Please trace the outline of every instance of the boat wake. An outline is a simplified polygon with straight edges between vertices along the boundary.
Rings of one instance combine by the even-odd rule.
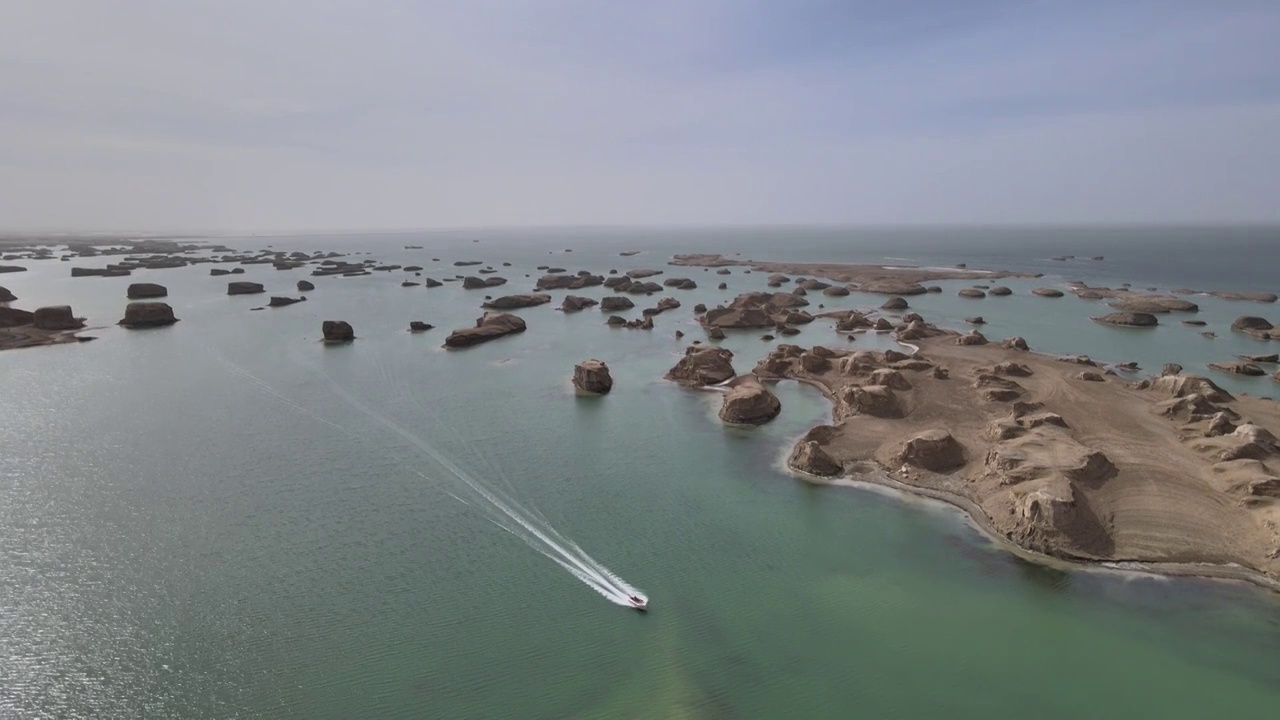
[[[510,494],[498,488],[487,486],[421,437],[367,404],[309,362],[302,361],[316,374],[326,380],[331,390],[346,403],[382,427],[392,432],[439,466],[452,481],[451,488],[439,488],[454,499],[467,506],[485,513],[486,519],[554,562],[589,587],[613,603],[629,607],[633,606],[631,596],[648,602],[641,590],[631,585],[592,557],[575,542],[561,534],[535,506],[525,507]],[[282,395],[267,382],[220,356],[216,356],[224,366],[258,386],[285,405],[327,426],[352,434],[349,429],[328,420]],[[449,424],[441,421],[409,392],[401,392],[401,397],[409,397],[441,427],[453,432]],[[419,469],[405,465],[406,469],[429,482],[430,477]],[[515,490],[500,468],[490,465],[490,469]],[[482,454],[476,453],[481,461],[487,463]]]

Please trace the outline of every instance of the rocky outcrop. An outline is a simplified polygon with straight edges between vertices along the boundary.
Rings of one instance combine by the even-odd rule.
[[[167,290],[164,286],[153,283],[133,283],[128,286],[127,291],[127,298],[132,299],[141,299],[167,297]]]
[[[963,446],[945,429],[935,429],[920,433],[904,442],[901,448],[893,458],[893,466],[908,465],[934,472],[942,473],[961,467],[967,462]]]
[[[0,307],[0,328],[18,327],[32,324],[34,319],[34,313],[16,308]]]
[[[1090,318],[1096,322],[1107,325],[1136,328],[1150,328],[1158,325],[1158,319],[1150,313],[1138,312],[1115,312],[1106,315]]]
[[[719,414],[720,419],[727,423],[745,425],[758,425],[769,421],[780,413],[781,405],[777,397],[772,393],[753,375],[743,375],[729,382],[730,391],[725,395]]]
[[[843,473],[843,466],[822,448],[817,440],[804,440],[796,445],[788,460],[788,466],[797,471],[811,475],[822,477],[834,477]]]
[[[727,349],[716,347],[708,347],[690,346],[683,357],[669,370],[665,377],[685,386],[697,387],[722,383],[736,375],[731,364],[733,353]]]
[[[1055,288],[1042,287],[1031,290],[1032,294],[1042,297],[1051,298],[1060,298],[1064,296],[1064,292]]]
[[[909,307],[907,300],[901,297],[891,297],[880,306],[881,309],[895,311],[904,310]]]
[[[127,328],[142,328],[159,327],[171,325],[178,321],[171,306],[163,302],[134,302],[128,304],[125,309],[125,314],[118,324]]]
[[[986,293],[980,289],[974,288],[964,288],[958,291],[958,296],[963,298],[978,299],[986,297]]]
[[[409,325],[409,331],[415,333],[425,332],[434,328],[434,326],[423,321],[411,321]]]
[[[1199,308],[1196,304],[1177,297],[1157,295],[1137,295],[1128,297],[1122,297],[1110,303],[1111,307],[1124,311],[1154,314],[1161,314],[1173,312],[1198,312]]]
[[[597,359],[589,359],[575,365],[572,381],[575,388],[581,392],[595,394],[606,394],[612,389],[613,381],[607,363]]]
[[[663,283],[664,286],[676,289],[687,290],[697,289],[696,282],[688,278],[668,278]]]
[[[574,312],[578,312],[598,304],[594,298],[584,297],[580,296],[566,295],[559,309],[563,312],[569,313]]]
[[[929,292],[924,286],[916,282],[888,279],[873,280],[859,284],[857,289],[862,292],[890,295],[907,296],[924,294]]]
[[[634,308],[634,302],[629,298],[618,296],[611,296],[603,298],[600,302],[600,310],[603,312],[618,312],[628,310]]]
[[[1259,339],[1269,339],[1280,338],[1280,334],[1268,320],[1255,316],[1240,316],[1231,325],[1231,330],[1245,333]]]
[[[850,414],[858,414],[881,418],[900,418],[904,415],[903,410],[893,389],[883,385],[876,385],[858,386],[846,386],[840,399]]]
[[[17,297],[13,295],[11,291],[4,287],[0,287],[0,303],[5,302],[12,302],[17,300]]]
[[[573,275],[549,274],[540,277],[536,284],[536,290],[569,289],[573,290],[602,285],[605,281],[604,276],[588,274]]]
[[[956,338],[956,344],[964,346],[983,345],[988,343],[987,338],[981,333],[976,330],[973,330],[968,333],[960,336]]]
[[[987,291],[990,296],[1008,296],[1012,294],[1012,290],[1010,288],[1003,286],[996,286]]]
[[[435,288],[443,286],[443,282],[432,278],[427,277],[423,279],[423,286],[427,288]]]
[[[257,294],[265,292],[263,284],[246,281],[232,281],[228,285],[227,295]]]
[[[1267,373],[1256,364],[1240,361],[1229,361],[1227,362],[1209,363],[1207,367],[1222,372],[1246,376],[1257,377],[1265,376]]]
[[[312,282],[305,280],[299,280],[296,285],[299,292],[302,292],[315,290],[315,286]]]
[[[455,330],[445,339],[444,348],[460,348],[472,346],[500,338],[511,334],[524,332],[527,328],[525,321],[517,316],[500,312],[486,312],[482,317],[478,318],[474,327]]]
[[[522,294],[501,297],[482,303],[482,307],[486,309],[505,310],[532,307],[551,302],[551,296],[546,294]]]
[[[75,317],[69,305],[41,307],[34,311],[32,318],[32,325],[38,329],[54,331],[74,330],[84,327],[85,323],[84,319]]]
[[[323,341],[328,344],[346,343],[355,340],[355,335],[352,327],[347,321],[340,321],[327,320],[322,322],[322,331]]]
[[[1203,376],[1175,374],[1162,376],[1151,381],[1147,387],[1154,391],[1175,398],[1183,398],[1195,394],[1215,403],[1230,402],[1235,399],[1232,395],[1218,386],[1209,379]]]

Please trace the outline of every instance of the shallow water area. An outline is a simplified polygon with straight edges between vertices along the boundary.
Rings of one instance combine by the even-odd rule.
[[[1259,314],[1280,324],[1277,306],[1194,297],[1217,340],[1206,340],[1172,313],[1150,332],[1102,327],[1088,319],[1107,310],[1099,301],[1031,297],[1029,289],[1079,279],[1095,284],[1276,291],[1255,262],[1228,287],[1215,252],[1140,275],[1143,238],[1003,235],[861,235],[828,231],[572,231],[422,233],[392,236],[228,239],[232,247],[368,252],[383,263],[417,264],[436,279],[471,273],[454,260],[483,259],[510,283],[490,290],[402,287],[403,270],[354,278],[317,278],[306,303],[251,313],[272,294],[291,295],[305,273],[251,264],[243,277],[208,277],[208,266],[140,272],[129,278],[69,278],[68,265],[104,265],[102,258],[39,262],[2,280],[25,308],[65,302],[90,320],[97,342],[0,353],[0,585],[0,713],[26,717],[850,717],[1002,717],[1034,711],[1047,717],[1270,717],[1279,700],[1280,604],[1274,595],[1241,584],[1056,568],[1022,560],[985,538],[955,509],[881,490],[804,483],[779,471],[777,459],[803,431],[829,417],[830,406],[816,389],[788,381],[776,386],[784,412],[759,429],[726,427],[715,418],[719,395],[682,389],[660,379],[690,341],[705,338],[690,309],[764,287],[766,274],[666,267],[673,252],[715,252],[752,258],[1000,267],[1058,274],[1005,281],[1015,295],[966,301],[955,292],[973,282],[947,281],[942,294],[908,297],[912,309],[940,324],[962,327],[964,316],[983,315],[988,338],[1023,335],[1036,350],[1139,363],[1147,374],[1174,360],[1190,369],[1268,347],[1226,329],[1237,314]],[[440,348],[449,329],[473,324],[483,297],[531,291],[540,264],[600,272],[651,267],[698,282],[696,291],[665,291],[683,306],[655,317],[655,331],[609,329],[597,308],[566,315],[550,304],[518,311],[529,331],[460,352]],[[651,600],[647,615],[620,608],[500,523],[458,472],[540,519]],[[144,281],[166,284],[179,324],[149,332],[118,329],[127,284]],[[616,384],[607,397],[577,397],[568,381],[574,363],[593,356],[609,363]],[[742,331],[723,341],[743,373],[773,345]],[[322,319],[351,321],[358,339],[340,347],[318,342]],[[819,319],[788,342],[844,346],[851,343]],[[882,296],[809,294],[814,306],[876,308]],[[1276,393],[1275,382],[1213,375],[1233,392]],[[226,296],[231,278],[265,283],[268,295]],[[870,333],[851,341],[854,347],[888,347],[893,340]],[[1052,261],[1063,254],[1110,256],[1103,263]],[[435,330],[411,335],[409,320],[432,322]],[[1185,243],[1181,230],[1151,243]],[[658,299],[639,297],[629,319]]]

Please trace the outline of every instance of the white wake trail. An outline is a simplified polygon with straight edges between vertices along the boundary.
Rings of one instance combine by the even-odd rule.
[[[421,438],[399,424],[371,408],[313,365],[305,363],[316,373],[328,380],[331,389],[350,405],[397,435],[434,460],[464,484],[490,512],[497,511],[495,523],[565,569],[604,596],[619,605],[630,605],[629,596],[644,597],[642,591],[628,583],[589,555],[574,542],[564,537],[542,518],[539,524],[516,501],[488,488]],[[470,507],[474,505],[450,493],[449,494]]]

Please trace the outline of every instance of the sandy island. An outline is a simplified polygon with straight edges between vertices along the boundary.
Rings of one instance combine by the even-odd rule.
[[[989,533],[1024,550],[1072,561],[1137,564],[1156,572],[1244,578],[1280,590],[1280,449],[1273,434],[1280,430],[1280,409],[1274,401],[1230,395],[1205,378],[1173,374],[1130,384],[1080,358],[1059,359],[1017,349],[1021,342],[978,344],[917,321],[911,342],[920,348],[914,355],[780,345],[755,367],[761,378],[792,378],[818,386],[833,403],[833,424],[815,427],[797,442],[787,463],[793,469],[818,477],[851,477],[943,499],[966,510]]]

